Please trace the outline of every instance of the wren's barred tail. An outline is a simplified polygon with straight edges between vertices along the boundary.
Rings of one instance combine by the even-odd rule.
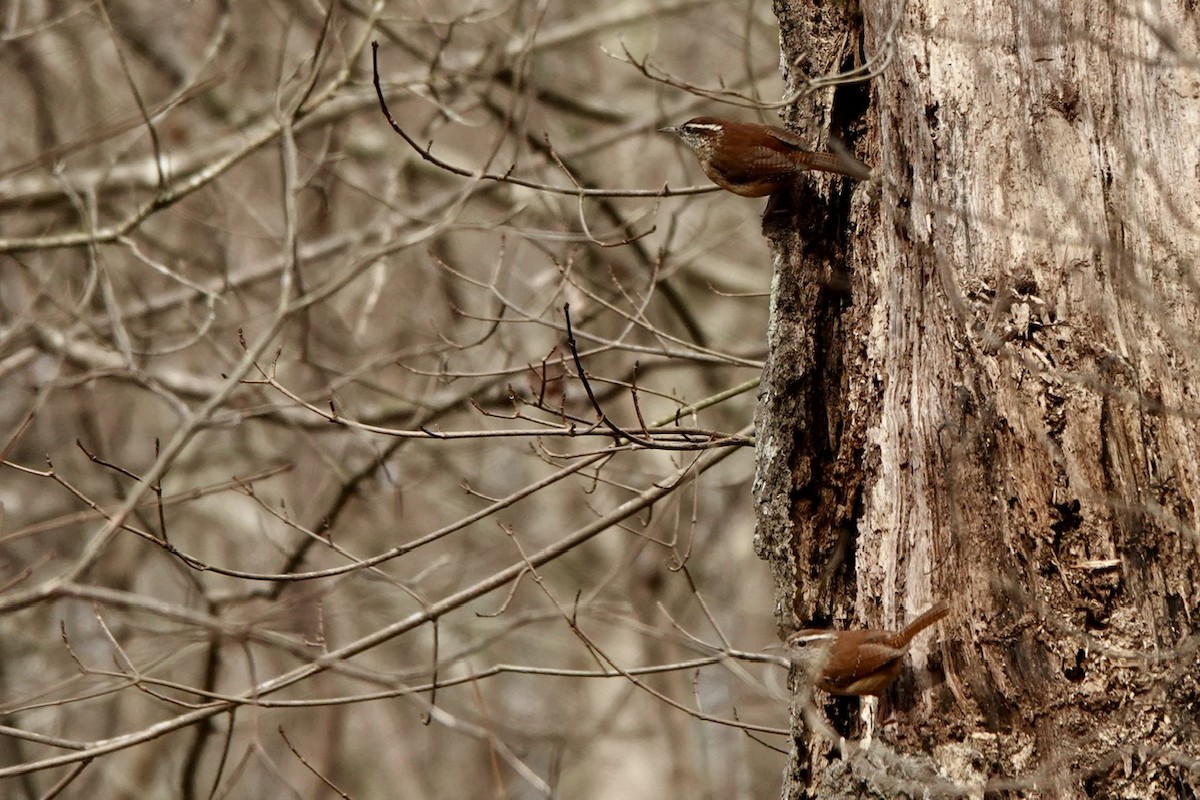
[[[659,129],[678,136],[692,148],[702,169],[713,182],[722,188],[741,196],[756,197],[770,195],[791,183],[803,172],[813,170],[845,175],[860,180],[867,180],[871,174],[868,168],[848,153],[828,153],[808,150],[797,136],[781,128],[712,117],[697,117],[678,126]]]

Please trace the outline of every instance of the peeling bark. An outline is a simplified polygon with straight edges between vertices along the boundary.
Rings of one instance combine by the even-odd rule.
[[[892,691],[900,722],[869,757],[838,761],[829,745],[799,729],[784,797],[883,796],[1021,791],[1064,797],[1173,797],[1200,792],[1200,681],[1194,630],[1200,622],[1200,539],[1194,522],[1200,495],[1200,147],[1200,52],[1195,4],[1165,3],[1148,19],[1119,4],[1013,2],[1000,6],[910,0],[885,69],[871,81],[806,94],[784,121],[816,142],[831,132],[880,175],[880,190],[825,176],[807,178],[764,228],[776,256],[769,358],[760,399],[756,546],[777,576],[779,625],[898,626],[944,596],[953,610],[936,635],[917,642],[910,672]],[[868,57],[885,54],[895,3],[868,7],[776,0],[788,86],[856,66],[855,41]],[[838,700],[823,709],[840,731],[852,731],[852,702]]]

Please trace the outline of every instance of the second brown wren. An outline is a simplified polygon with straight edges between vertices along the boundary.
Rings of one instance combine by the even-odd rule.
[[[807,670],[816,687],[832,694],[857,696],[882,694],[899,673],[903,659],[916,635],[947,615],[949,606],[943,601],[928,610],[900,631],[864,630],[801,630],[789,635],[786,641],[790,658]]]
[[[757,197],[770,195],[790,184],[803,172],[813,170],[841,174],[863,180],[870,176],[869,169],[848,155],[806,150],[801,139],[789,131],[773,126],[705,116],[692,119],[676,127],[663,128],[659,131],[675,134],[691,147],[706,175],[721,188],[742,196]]]

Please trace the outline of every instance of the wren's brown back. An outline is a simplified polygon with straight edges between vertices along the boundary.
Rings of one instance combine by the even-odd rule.
[[[742,196],[755,197],[770,195],[794,181],[799,174],[812,169],[845,175],[862,180],[870,176],[869,170],[850,156],[806,150],[801,139],[784,129],[766,125],[704,116],[691,119],[678,127],[660,129],[679,136],[692,148],[704,172],[716,184],[726,190]]]
[[[849,695],[880,695],[899,673],[903,659],[916,635],[947,615],[948,607],[943,601],[927,611],[900,631],[854,630],[840,631],[832,641],[825,666],[815,681],[817,687],[832,694]]]
[[[760,184],[764,190],[751,196],[762,196],[772,193],[805,171],[814,170],[859,177],[858,171],[847,165],[836,154],[811,151],[805,148],[799,138],[784,129],[764,125],[738,124],[727,124],[718,146],[714,147],[705,170],[710,179],[727,190],[736,191],[733,187]]]

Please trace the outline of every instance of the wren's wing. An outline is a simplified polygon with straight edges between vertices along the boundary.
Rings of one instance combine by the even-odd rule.
[[[732,191],[749,196],[768,194],[778,185],[788,182],[797,174],[798,168],[790,152],[762,146],[750,146],[737,149],[735,157],[730,157],[723,148],[717,148],[711,153],[710,162],[704,169],[714,182]],[[765,190],[749,193],[739,189],[750,186],[763,186]]]
[[[849,176],[858,180],[868,180],[871,175],[869,168],[855,158],[842,145],[840,152],[834,153],[819,152],[808,150],[801,138],[783,128],[770,127],[770,136],[793,152],[793,158],[797,158],[810,169],[830,172]]]
[[[852,689],[861,681],[870,676],[880,673],[885,673],[894,668],[898,668],[898,662],[906,654],[906,649],[898,649],[883,643],[871,642],[863,642],[855,647],[857,658],[850,669],[838,675],[836,680],[825,677],[823,688],[834,693],[842,693]]]

